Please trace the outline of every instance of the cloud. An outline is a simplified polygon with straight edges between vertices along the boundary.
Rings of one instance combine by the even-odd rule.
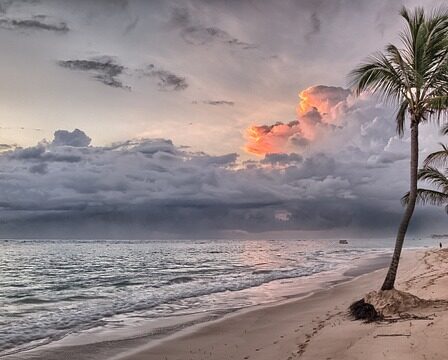
[[[249,153],[257,155],[264,155],[270,153],[278,153],[287,151],[287,144],[290,138],[293,137],[302,139],[303,136],[299,121],[293,121],[286,123],[278,122],[272,125],[251,126],[246,132],[246,138],[248,141],[244,149]]]
[[[351,93],[350,90],[339,87],[316,85],[317,86],[312,86],[300,92],[299,95],[300,100],[297,111],[298,115],[302,116],[313,110],[317,111],[326,119],[332,119],[338,116],[340,109],[347,105],[345,103]]]
[[[72,70],[90,73],[94,79],[108,86],[130,90],[130,86],[123,84],[119,77],[124,74],[126,70],[130,70],[128,75],[135,75],[138,77],[144,77],[156,79],[159,91],[181,91],[187,89],[188,85],[185,77],[180,76],[161,68],[156,67],[153,63],[142,68],[136,69],[130,69],[119,63],[116,58],[108,56],[101,56],[85,60],[69,60],[59,61],[58,64],[62,67]]]
[[[66,130],[57,130],[54,134],[54,140],[52,141],[52,145],[59,146],[88,147],[91,141],[91,138],[87,136],[84,132],[78,129],[76,129],[71,132]]]
[[[138,24],[140,19],[139,18],[137,15],[126,27],[124,31],[124,33],[125,35],[130,33],[134,31]]]
[[[408,154],[399,154],[386,151],[378,155],[373,155],[368,158],[368,163],[381,165],[382,164],[391,164],[397,161],[403,160],[408,158]]]
[[[225,105],[228,106],[234,106],[235,103],[233,101],[221,100],[206,100],[208,101],[203,101],[204,104],[215,106]]]
[[[157,153],[161,153],[173,155],[179,154],[179,150],[175,147],[172,141],[167,139],[152,139],[149,141],[144,141],[136,139],[137,140],[129,140],[124,142],[112,144],[110,147],[106,147],[107,150],[136,151],[143,154],[148,155],[153,155]]]
[[[38,163],[40,164],[32,165],[29,169],[30,173],[36,174],[40,174],[42,175],[47,173],[48,171],[48,164],[46,163]]]
[[[9,158],[26,162],[33,162],[37,164],[31,166],[29,170],[31,173],[46,174],[48,171],[48,167],[47,163],[53,162],[70,163],[76,163],[82,161],[83,155],[82,151],[77,149],[89,146],[91,140],[83,131],[76,129],[72,132],[65,130],[57,130],[54,134],[54,140],[50,143],[46,142],[45,140],[39,143],[38,145],[26,148],[10,148],[10,151],[5,153]]]
[[[58,64],[62,67],[72,70],[90,73],[94,79],[108,86],[125,89],[131,89],[122,83],[118,78],[124,71],[125,67],[118,63],[116,59],[108,56],[100,56],[102,57],[97,57],[87,60],[67,60],[59,61]]]
[[[321,20],[317,12],[312,12],[312,13],[310,17],[310,28],[309,32],[305,35],[305,39],[309,42],[313,36],[318,34],[321,30]]]
[[[194,45],[205,45],[214,43],[218,43],[244,50],[249,50],[257,48],[257,46],[240,40],[237,38],[232,36],[226,31],[214,26],[205,26],[194,21],[188,9],[186,8],[176,8],[172,11],[170,24],[179,29],[182,39],[189,44]]]
[[[180,91],[185,90],[188,86],[188,84],[185,77],[179,76],[169,71],[163,69],[157,68],[154,64],[150,64],[142,69],[137,70],[137,73],[141,76],[150,77],[158,80],[157,84],[160,91]]]
[[[70,29],[66,22],[52,16],[45,15],[41,14],[37,15],[29,14],[37,9],[31,9],[29,5],[34,5],[40,2],[24,1],[7,1],[9,0],[0,2],[0,29],[28,31],[45,31],[63,34],[69,32]]]
[[[68,150],[64,150],[60,152],[49,151],[43,142],[35,147],[31,147],[23,149],[17,149],[7,154],[13,159],[27,161],[50,162],[60,162],[73,163],[80,162],[82,158],[81,154]]]
[[[278,122],[272,125],[253,125],[247,129],[246,134],[247,142],[245,146],[245,150],[250,153],[257,155],[263,155],[269,153],[275,153],[302,150],[307,147],[317,139],[321,137],[322,133],[335,130],[341,124],[347,109],[350,91],[339,87],[334,87],[318,85],[306,89],[299,93],[299,104],[297,108],[297,119],[288,123]]]
[[[80,130],[57,130],[53,141],[42,141],[35,146],[0,153],[0,215],[5,221],[0,224],[1,233],[18,236],[29,236],[36,233],[46,236],[113,237],[151,237],[153,233],[168,233],[184,236],[214,234],[237,231],[250,233],[279,230],[328,230],[349,227],[371,232],[376,230],[365,218],[372,216],[382,223],[381,231],[390,230],[401,211],[399,201],[401,194],[399,182],[387,185],[387,172],[395,168],[388,162],[373,169],[366,159],[371,156],[366,147],[359,149],[338,145],[341,154],[317,152],[304,155],[295,153],[266,154],[262,160],[240,163],[236,153],[215,156],[200,152],[193,152],[184,147],[176,146],[170,139],[133,139],[106,146],[91,146],[89,137]],[[372,201],[369,192],[377,194],[379,188],[385,200]]]
[[[4,18],[0,18],[0,28],[11,30],[42,30],[54,32],[59,33],[66,33],[70,30],[66,22],[60,21],[55,21],[43,15],[35,16],[29,19],[20,19]]]
[[[1,143],[0,144],[0,152],[11,150],[17,147],[16,145]]]
[[[214,106],[233,106],[236,104],[232,101],[224,100],[205,100],[201,101],[202,104]],[[198,101],[192,101],[192,104],[198,104]]]
[[[301,155],[294,153],[288,154],[282,153],[274,154],[266,154],[263,160],[259,161],[263,164],[280,165],[291,165],[296,163],[300,163],[303,161],[303,157]]]

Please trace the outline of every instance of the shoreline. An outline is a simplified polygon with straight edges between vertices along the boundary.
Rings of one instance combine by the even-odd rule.
[[[448,318],[448,249],[427,249],[425,250],[404,251],[397,279],[397,288],[421,298],[416,304],[407,304],[402,315],[397,314],[386,320],[367,324],[350,319],[347,314],[347,308],[354,301],[359,299],[372,290],[378,290],[386,273],[387,269],[376,270],[325,290],[319,291],[305,298],[247,312],[216,321],[161,341],[157,344],[149,345],[110,359],[111,360],[145,360],[150,359],[173,360],[205,360],[246,359],[268,360],[277,359],[291,360],[296,359],[313,360],[317,359],[334,360],[371,360],[386,359],[393,360],[423,359],[446,360],[448,333],[446,326]]]
[[[208,352],[202,348],[201,342],[207,342],[202,338],[213,338],[220,343],[220,336],[234,338],[232,334],[228,334],[229,326],[232,330],[236,328],[243,329],[246,321],[272,314],[279,312],[284,315],[285,311],[290,315],[289,308],[302,308],[297,311],[301,314],[308,313],[308,306],[319,308],[322,300],[331,298],[331,294],[335,292],[340,293],[344,287],[357,288],[356,283],[360,281],[369,282],[368,278],[381,278],[390,261],[389,255],[386,261],[379,266],[368,262],[348,269],[344,273],[347,278],[326,283],[326,287],[309,292],[300,296],[287,299],[272,304],[262,305],[247,308],[214,321],[199,324],[147,345],[110,358],[109,360],[139,360],[154,359],[183,360],[183,349],[198,347],[196,351],[192,349],[189,352],[189,359],[250,359],[251,355],[244,355],[237,350],[235,356],[228,357],[228,344],[224,344],[225,348],[221,351],[216,351],[216,346],[212,344],[204,347],[215,349],[215,352],[209,352],[210,357],[204,356]],[[307,328],[305,322],[294,329],[294,333],[307,332],[313,333],[322,325],[312,319],[308,324],[314,326]],[[278,355],[273,353],[267,353],[267,357],[261,357],[264,340],[255,349],[254,358],[267,360],[276,359]],[[276,325],[277,315],[272,322],[262,321],[262,328],[267,328],[271,325]],[[271,344],[275,346],[285,339],[285,335],[280,335]],[[344,308],[336,306],[337,315],[344,314],[350,303]],[[407,250],[410,256],[415,256],[424,250]],[[255,338],[263,338],[264,331],[256,331]],[[249,333],[246,328],[240,335],[244,338]],[[323,310],[319,309],[318,314],[325,316]],[[288,322],[289,315],[285,318],[280,320]],[[234,322],[241,323],[243,326],[232,324]],[[237,344],[234,349],[241,348]],[[221,333],[224,328],[226,333]],[[268,336],[272,339],[271,332]],[[377,257],[369,260],[377,260]]]
[[[49,360],[62,358],[67,359],[129,359],[134,359],[131,354],[138,353],[146,349],[156,347],[171,340],[190,334],[217,323],[242,316],[249,313],[273,308],[287,304],[299,302],[314,296],[319,293],[327,291],[353,281],[361,277],[375,272],[387,266],[390,260],[389,256],[384,257],[384,253],[378,255],[362,257],[354,264],[335,276],[331,279],[327,274],[320,273],[315,275],[325,278],[318,281],[314,279],[309,279],[314,286],[308,290],[287,295],[276,301],[264,304],[241,308],[218,315],[209,315],[193,321],[181,324],[161,333],[154,332],[150,333],[144,330],[141,334],[135,333],[131,335],[125,330],[121,337],[112,340],[105,338],[82,344],[76,344],[65,339],[14,354],[1,357],[6,360],[29,359],[44,359]],[[294,280],[304,280],[299,278]]]

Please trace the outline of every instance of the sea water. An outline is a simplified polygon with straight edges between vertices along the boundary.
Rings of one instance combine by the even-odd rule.
[[[319,274],[340,273],[351,266],[355,260],[362,257],[390,253],[391,241],[351,241],[347,244],[340,244],[338,240],[185,240],[181,241],[51,240],[0,240],[0,356],[31,348],[91,329],[124,326],[131,319],[149,320],[198,314],[216,314],[277,300],[286,293],[277,290],[289,279],[308,279]],[[273,289],[268,284],[280,284]]]

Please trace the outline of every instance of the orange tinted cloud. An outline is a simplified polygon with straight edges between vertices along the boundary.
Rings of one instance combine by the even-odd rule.
[[[279,153],[292,151],[306,146],[316,138],[318,129],[337,122],[337,118],[339,114],[340,108],[345,106],[345,102],[351,91],[338,87],[314,86],[304,90],[299,93],[299,103],[297,109],[297,120],[287,123],[278,122],[272,125],[252,125],[246,131],[246,138],[247,142],[244,148],[246,152],[261,156],[270,153]]]
[[[298,121],[293,121],[287,124],[285,124],[280,122],[270,126],[266,125],[258,126],[255,125],[250,127],[246,130],[246,135],[247,143],[244,149],[248,152],[257,155],[264,155],[268,153],[277,153],[282,152],[285,140],[297,133],[301,132]]]
[[[337,110],[346,103],[344,102],[350,94],[349,90],[338,87],[334,87],[318,85],[307,88],[299,93],[299,97],[300,101],[297,109],[297,113],[299,117],[306,114],[314,109],[318,111],[322,116],[324,120],[331,121],[337,116]]]

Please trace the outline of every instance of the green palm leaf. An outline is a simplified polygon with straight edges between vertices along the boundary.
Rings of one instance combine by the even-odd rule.
[[[447,119],[448,109],[448,9],[438,8],[428,14],[419,6],[412,12],[403,7],[401,14],[407,24],[400,34],[401,45],[397,46],[392,44],[387,45],[383,51],[372,55],[350,72],[349,81],[355,95],[366,91],[375,94],[384,102],[395,105],[397,109],[395,120],[397,133],[402,136],[408,122],[411,128],[410,145],[411,162],[410,192],[402,199],[407,205],[398,229],[393,258],[381,290],[389,290],[393,288],[401,252],[406,234],[417,200],[422,203],[445,204],[448,197],[448,181],[444,174],[434,166],[445,161],[445,154],[431,155],[425,167],[418,172],[418,128],[421,123],[434,120],[438,123]],[[418,189],[417,177],[432,185],[436,189]],[[448,132],[448,125],[444,131]]]
[[[440,192],[435,190],[420,188],[417,192],[417,202],[424,205],[428,204],[431,205],[439,206],[448,204],[448,193]],[[409,201],[409,192],[403,196],[401,200],[403,205],[407,205]]]
[[[432,153],[429,155],[427,157],[424,161],[424,167],[432,167],[430,166],[439,167],[447,167],[448,163],[448,147],[443,144],[439,144],[442,146],[442,150]]]

